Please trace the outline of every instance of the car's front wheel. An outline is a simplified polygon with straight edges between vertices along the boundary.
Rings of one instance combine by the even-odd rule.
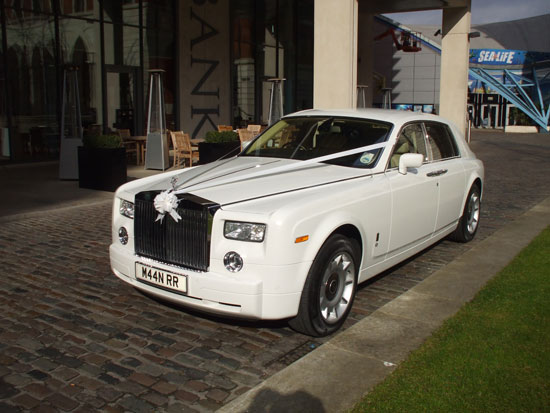
[[[349,314],[352,306],[357,284],[357,278],[359,249],[355,241],[340,235],[333,235],[325,243],[319,251],[311,267],[303,289],[297,316],[289,321],[290,326],[298,331],[311,336],[325,336],[331,334],[340,328]]]
[[[478,184],[474,184],[471,188],[464,208],[462,216],[455,231],[449,236],[452,240],[460,242],[468,242],[473,239],[477,231],[479,225],[481,201],[480,189]]]

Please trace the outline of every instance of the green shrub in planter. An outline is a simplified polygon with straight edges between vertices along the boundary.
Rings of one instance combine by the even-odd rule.
[[[204,142],[211,143],[237,142],[239,139],[238,133],[231,131],[225,131],[221,132],[215,131],[208,131],[204,139]]]
[[[113,134],[108,135],[102,135],[88,136],[84,136],[83,141],[83,146],[90,148],[123,148],[123,143],[122,139],[119,135]]]
[[[209,131],[206,135],[203,142],[199,142],[199,163],[202,165],[217,160],[226,155],[234,155],[238,153],[240,149],[240,142],[238,134],[232,131],[226,131],[222,132],[214,131]]]

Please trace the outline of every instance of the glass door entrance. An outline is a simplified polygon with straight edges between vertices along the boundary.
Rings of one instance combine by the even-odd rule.
[[[114,131],[121,129],[128,129],[132,136],[143,134],[143,94],[140,68],[133,66],[125,66],[105,65],[106,77],[104,115],[106,129],[110,129]]]

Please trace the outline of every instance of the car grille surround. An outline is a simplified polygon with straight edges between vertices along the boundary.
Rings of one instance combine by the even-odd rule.
[[[167,213],[162,220],[157,220],[158,212],[154,206],[154,199],[161,191],[145,191],[137,194],[135,200],[134,233],[135,251],[137,255],[155,260],[164,263],[200,271],[207,271],[209,266],[210,252],[210,239],[212,220],[213,216],[219,205],[195,196],[188,194],[177,195],[179,200],[177,212],[182,218],[177,222]]]

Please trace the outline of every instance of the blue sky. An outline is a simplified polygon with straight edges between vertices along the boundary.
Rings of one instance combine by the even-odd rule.
[[[521,19],[550,13],[550,0],[472,0],[472,24],[481,24]],[[437,25],[441,24],[441,10],[431,10],[433,11],[406,13],[399,13],[387,14],[387,17],[404,24],[416,24]]]

